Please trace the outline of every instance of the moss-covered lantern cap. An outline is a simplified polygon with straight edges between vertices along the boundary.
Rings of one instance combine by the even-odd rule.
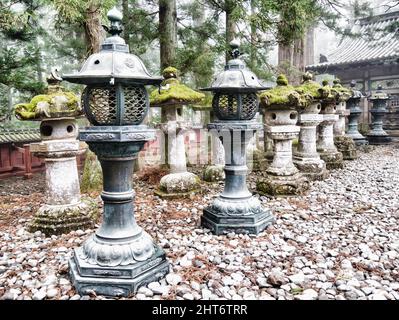
[[[210,87],[202,88],[203,91],[222,92],[227,94],[232,93],[249,93],[267,89],[267,87],[263,86],[256,75],[246,67],[246,65],[244,61],[240,59],[241,54],[239,50],[240,44],[238,40],[234,40],[230,42],[230,54],[232,58],[226,64],[223,71],[216,75],[216,76]]]
[[[378,90],[374,92],[369,99],[370,101],[379,100],[388,100],[389,98],[388,94],[382,91],[383,89],[381,85],[378,85],[377,89]]]
[[[333,87],[338,93],[338,100],[342,102],[346,101],[351,97],[351,93],[350,89],[343,87],[341,83],[340,79],[337,78],[333,80]]]
[[[48,86],[46,94],[35,95],[29,103],[21,103],[14,106],[15,117],[20,120],[41,120],[49,118],[75,117],[79,116],[83,113],[76,95],[72,92],[66,91],[60,84],[62,80],[57,74],[56,70],[53,70],[48,78],[47,77]]]
[[[163,75],[164,79],[161,85],[160,89],[153,90],[150,94],[150,105],[153,107],[160,107],[168,105],[181,105],[197,103],[201,102],[205,98],[205,94],[196,91],[192,89],[181,83],[177,78],[178,70],[173,67],[168,67],[163,70]]]
[[[320,100],[325,98],[328,97],[330,90],[326,88],[321,86],[318,82],[313,81],[313,76],[311,73],[307,72],[302,76],[302,81],[301,85],[297,86],[295,89],[297,92],[304,96],[306,100],[310,103],[314,101],[315,100]]]
[[[272,89],[262,92],[260,95],[261,106],[265,108],[282,107],[291,107],[295,108],[306,104],[306,99],[301,94],[297,92],[293,86],[288,84],[288,81],[285,75],[282,74],[277,77],[276,84],[277,82],[277,86]]]

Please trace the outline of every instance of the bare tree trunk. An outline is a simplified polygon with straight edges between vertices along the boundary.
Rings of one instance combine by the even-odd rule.
[[[281,65],[292,65],[293,61],[293,46],[291,45],[279,44],[278,47],[278,64]]]
[[[305,54],[304,52],[305,58],[305,68],[307,65],[311,65],[315,63],[314,52],[314,27],[310,27],[307,32],[306,35],[305,40],[306,38],[305,49]]]
[[[130,33],[128,29],[129,21],[129,0],[122,0],[122,8],[123,18],[122,20],[124,27],[123,37],[127,44],[128,42],[129,44],[129,35]]]
[[[36,66],[37,78],[38,82],[43,82],[43,75],[42,60],[40,48],[37,37],[35,37],[34,44],[35,44],[36,54],[35,60],[36,62]]]
[[[255,47],[256,39],[256,27],[252,22],[250,29],[250,38],[251,44],[250,57],[251,65],[255,65],[256,63],[256,45]],[[250,4],[251,8],[251,17],[255,16],[255,5],[254,0],[251,0]]]
[[[8,102],[8,106],[7,115],[6,113],[5,121],[10,121],[12,119],[13,105],[13,89],[10,85],[7,90]]]
[[[160,48],[160,53],[161,69],[174,65],[176,61],[177,32],[177,19],[176,4],[176,0],[159,0],[159,26]]]
[[[102,41],[104,37],[104,33],[103,28],[101,22],[101,13],[100,6],[95,2],[97,1],[92,1],[86,11],[86,18],[84,27],[85,27],[86,42],[88,47],[88,54],[99,52]]]
[[[226,22],[226,36],[225,34],[226,40],[226,44],[228,45],[236,36],[236,21],[234,20],[232,15],[235,8],[236,4],[234,0],[226,0],[225,2]],[[231,58],[229,52],[226,52],[226,63]]]
[[[295,40],[293,50],[293,63],[292,63],[295,68],[302,72],[304,72],[305,68],[305,60],[304,62],[305,56],[304,57],[305,51],[305,41],[304,36],[303,38]]]

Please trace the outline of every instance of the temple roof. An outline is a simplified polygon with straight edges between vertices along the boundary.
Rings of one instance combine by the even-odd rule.
[[[41,141],[41,138],[40,133],[38,129],[2,129],[4,130],[0,130],[0,144],[9,143],[21,143],[34,142]]]
[[[399,24],[399,12],[391,12],[393,13],[384,14],[358,20],[356,24],[352,27],[352,32],[360,34],[362,37],[344,37],[337,49],[327,55],[327,62],[320,63],[307,66],[306,69],[311,70],[320,70],[327,71],[329,67],[335,67],[353,64],[380,62],[399,59],[399,37],[396,31],[388,32],[387,29],[394,24]],[[373,37],[367,36],[372,34]]]

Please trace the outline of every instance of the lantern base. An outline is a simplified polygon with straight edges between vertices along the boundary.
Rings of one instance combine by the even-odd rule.
[[[335,136],[334,139],[334,143],[337,148],[339,152],[341,152],[343,156],[343,160],[352,160],[357,159],[358,155],[357,154],[356,146],[352,138],[347,136]]]
[[[215,210],[212,205],[204,209],[201,218],[201,225],[205,228],[210,229],[212,233],[217,235],[224,234],[231,232],[247,234],[258,234],[274,222],[274,218],[269,209],[264,209],[259,203],[258,213],[250,214],[234,214],[228,215]],[[238,199],[237,203],[230,201],[230,206],[227,210],[231,212],[232,206],[236,206],[238,211],[244,202]],[[256,199],[252,197],[251,199]]]
[[[354,142],[356,146],[360,146],[368,144],[368,142],[367,138],[362,135],[357,131],[348,131],[346,134],[346,136],[351,137]]]
[[[104,267],[97,265],[90,264],[86,261],[80,258],[82,248],[78,248],[74,250],[74,255],[69,261],[71,281],[80,295],[86,295],[91,292],[108,297],[127,297],[137,292],[138,288],[149,283],[160,280],[169,272],[169,264],[166,258],[164,251],[154,244],[155,253],[147,260],[124,266],[108,267]]]
[[[39,231],[43,232],[46,236],[64,234],[62,233],[67,233],[73,230],[84,229],[92,227],[98,214],[98,208],[96,203],[88,199],[84,199],[80,202],[72,205],[50,205],[46,204],[39,208],[39,209],[29,226],[29,231],[32,232]]]
[[[343,158],[343,156],[341,152],[335,151],[326,151],[324,152],[319,152],[321,160],[322,159],[326,163],[326,167],[328,170],[341,169],[344,167]]]
[[[282,176],[266,175],[266,177],[262,178],[258,181],[257,180],[256,189],[259,194],[263,195],[274,196],[294,196],[306,194],[310,186],[307,178],[301,173],[295,173],[297,174],[286,176]]]
[[[295,165],[306,178],[311,181],[318,181],[326,179],[328,176],[328,172],[326,169],[326,165],[323,160],[320,159],[318,155],[315,157],[311,157],[307,158],[305,155],[299,154],[294,154],[293,161]]]
[[[216,182],[225,180],[224,165],[211,165],[206,167],[203,173],[203,180],[207,182]]]
[[[392,138],[387,135],[367,135],[367,139],[368,139],[370,145],[383,145],[388,144],[392,142]]]

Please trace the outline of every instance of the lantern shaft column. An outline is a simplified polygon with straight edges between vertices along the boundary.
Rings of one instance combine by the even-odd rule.
[[[335,114],[335,103],[326,106],[322,104],[322,108],[323,120],[319,126],[319,137],[317,143],[317,151],[319,152],[321,159],[325,161],[327,169],[343,168],[343,158],[342,153],[338,151],[334,143],[333,127],[335,122],[338,121],[338,115]]]
[[[85,242],[83,246],[75,249],[74,256],[70,261],[71,275],[74,284],[80,294],[86,294],[91,291],[107,296],[128,296],[137,291],[140,286],[156,281],[168,274],[169,266],[164,253],[153,241],[149,234],[136,224],[134,216],[134,193],[131,182],[133,169],[133,160],[137,158],[137,154],[143,147],[146,141],[153,139],[155,134],[154,130],[148,129],[144,126],[136,126],[110,127],[88,127],[80,132],[80,139],[87,142],[90,148],[98,157],[102,166],[103,172],[104,189],[101,195],[104,202],[103,225]]]
[[[209,229],[216,234],[222,234],[230,232],[257,234],[273,223],[274,219],[269,209],[263,208],[259,200],[250,193],[247,187],[246,178],[248,169],[246,165],[246,147],[253,135],[254,131],[259,129],[262,125],[254,121],[216,121],[207,125],[210,130],[217,130],[222,138],[225,151],[225,185],[224,190],[220,196],[216,198],[210,206],[204,209],[203,215],[201,218],[201,225]]]
[[[384,130],[383,127],[384,118],[387,111],[387,102],[389,98],[387,94],[382,91],[381,85],[379,85],[377,90],[369,99],[373,105],[370,111],[372,118],[371,129],[367,136],[369,143],[373,145],[381,145],[390,143],[392,140]]]

